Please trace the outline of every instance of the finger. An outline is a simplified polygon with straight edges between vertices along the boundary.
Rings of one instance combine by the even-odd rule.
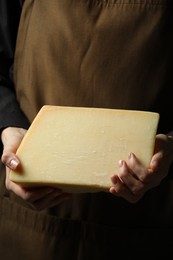
[[[130,169],[133,169],[133,174],[136,178],[137,179],[143,183],[145,184],[149,183],[152,177],[151,171],[142,165],[141,163],[133,153],[130,153],[128,159],[129,157],[128,165]]]
[[[118,191],[119,191],[120,187],[122,184],[118,176],[117,175],[113,175],[111,178],[113,185],[114,186],[110,187],[109,192],[113,194],[114,195],[118,196],[119,198],[121,196]]]
[[[24,193],[22,198],[27,201],[31,203],[34,203],[39,200],[43,200],[46,197],[56,192],[56,193],[60,193],[62,191],[58,190],[55,191],[55,188],[51,187],[37,187],[35,188],[30,189],[26,189],[25,188]]]
[[[11,151],[16,152],[17,149],[23,138],[27,131],[26,129],[20,128],[9,127],[5,129],[4,129],[1,135],[2,142],[4,146],[4,149],[7,150]]]
[[[11,190],[12,191],[18,196],[24,200],[28,202],[33,203],[33,202],[42,198],[47,195],[53,191],[53,188],[51,187],[44,187],[29,189],[24,188],[17,184],[11,181],[8,181],[8,178],[6,182],[7,189]]]
[[[20,163],[19,159],[17,157],[14,153],[8,152],[4,152],[2,155],[1,160],[3,164],[13,170],[15,170],[19,167]]]
[[[144,183],[140,181],[140,180],[136,178],[136,175],[132,171],[127,165],[125,161],[121,160],[119,162],[119,171],[118,176],[122,181],[127,188],[128,188],[133,195],[137,196],[141,194],[143,192],[144,188]]]
[[[70,194],[62,193],[62,192],[60,193],[56,191],[53,191],[53,192],[49,194],[43,198],[36,201],[32,204],[35,209],[38,210],[42,210],[48,208],[50,208],[57,205],[70,198]]]
[[[142,194],[138,195],[134,195],[125,185],[118,177],[119,176],[114,175],[112,178],[113,183],[114,185],[110,188],[109,192],[110,191],[113,195],[124,198],[126,200],[131,203],[136,203],[142,196]]]
[[[16,158],[16,162],[17,161],[17,157],[15,155],[18,148],[26,132],[26,130],[25,129],[13,128],[8,128],[4,130],[1,136],[2,137],[2,141],[4,148],[3,146],[3,151],[1,159],[4,164],[8,166],[9,166],[8,164],[12,159],[12,157]]]
[[[150,164],[150,168],[154,171],[152,172],[155,172],[159,170],[160,167],[161,169],[161,164],[163,161],[163,155],[160,151],[160,153],[155,154],[152,159]]]
[[[159,154],[155,154],[152,159],[148,168],[143,167],[143,166],[138,160],[134,154],[131,154],[128,165],[129,165],[129,167],[133,169],[133,172],[136,177],[137,178],[144,184],[143,191],[147,192],[146,191],[160,184],[160,183],[163,178],[160,177],[162,176],[166,176],[167,172],[168,171],[164,171],[165,173],[166,174],[161,174],[161,170],[159,174],[159,169],[163,168],[162,167],[163,160],[162,153],[157,153]],[[137,187],[140,189],[140,186]]]

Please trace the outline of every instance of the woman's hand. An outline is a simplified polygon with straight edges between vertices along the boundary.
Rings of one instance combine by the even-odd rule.
[[[162,181],[167,175],[169,171],[170,166],[173,160],[173,137],[161,134],[156,136],[156,141],[155,145],[154,154],[151,160],[149,168],[146,169],[139,161],[133,153],[130,153],[128,162],[121,160],[119,162],[119,173],[113,175],[111,179],[113,184],[109,191],[116,196],[120,196],[132,203],[134,203],[141,199],[146,191],[159,185]]]
[[[69,198],[71,194],[63,193],[61,191],[61,190],[51,187],[28,188],[24,188],[17,184],[11,181],[10,181],[9,177],[10,169],[14,170],[20,167],[20,160],[16,157],[16,152],[23,138],[27,131],[26,129],[10,127],[3,130],[1,136],[2,142],[4,147],[3,152],[1,159],[4,164],[6,167],[6,188],[14,193],[31,204],[31,206],[38,210],[42,210],[43,209],[52,207],[56,205]]]

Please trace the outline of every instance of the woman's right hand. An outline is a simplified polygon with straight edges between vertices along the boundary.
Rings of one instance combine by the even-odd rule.
[[[59,189],[51,187],[24,188],[17,184],[11,181],[9,178],[10,169],[15,170],[19,167],[21,166],[19,158],[16,156],[16,152],[21,142],[27,131],[27,130],[22,128],[8,127],[2,131],[1,138],[3,145],[3,151],[1,159],[3,164],[6,166],[6,188],[11,191],[15,193],[18,196],[25,200],[32,205],[32,207],[38,210],[41,210],[55,206],[62,202],[70,197],[70,194],[64,193]]]

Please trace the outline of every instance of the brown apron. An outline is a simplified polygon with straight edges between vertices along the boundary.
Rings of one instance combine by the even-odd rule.
[[[26,0],[24,5],[20,23],[16,49],[14,75],[17,97],[23,111],[31,122],[42,105],[46,104],[59,105],[118,108],[147,110],[160,112],[161,116],[159,131],[166,132],[170,131],[173,124],[173,120],[171,116],[173,109],[170,87],[172,83],[173,34],[172,30],[173,22],[173,11],[171,1],[159,0],[51,0]],[[74,195],[73,198],[57,207],[40,212],[33,211],[28,205],[13,194],[7,192],[5,188],[1,188],[0,215],[0,254],[4,255],[4,259],[47,260],[69,260],[105,260],[110,257],[114,259],[120,254],[124,258],[128,252],[128,259],[146,259],[152,252],[157,258],[173,252],[173,243],[167,238],[172,236],[171,228],[173,227],[173,184],[171,180],[165,180],[160,186],[148,192],[140,202],[132,204],[106,193]],[[4,175],[1,175],[1,186],[4,186]]]

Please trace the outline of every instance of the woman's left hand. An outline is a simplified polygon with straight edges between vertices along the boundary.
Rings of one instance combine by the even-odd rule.
[[[154,153],[150,163],[149,168],[145,168],[139,161],[136,156],[132,153],[129,154],[129,158],[128,162],[121,160],[119,162],[119,172],[113,175],[111,179],[113,185],[111,186],[109,191],[114,195],[122,197],[128,201],[132,203],[139,201],[148,190],[155,187],[159,185],[162,181],[168,174],[170,166],[173,161],[173,137],[161,134],[160,134],[156,136],[156,139]]]

